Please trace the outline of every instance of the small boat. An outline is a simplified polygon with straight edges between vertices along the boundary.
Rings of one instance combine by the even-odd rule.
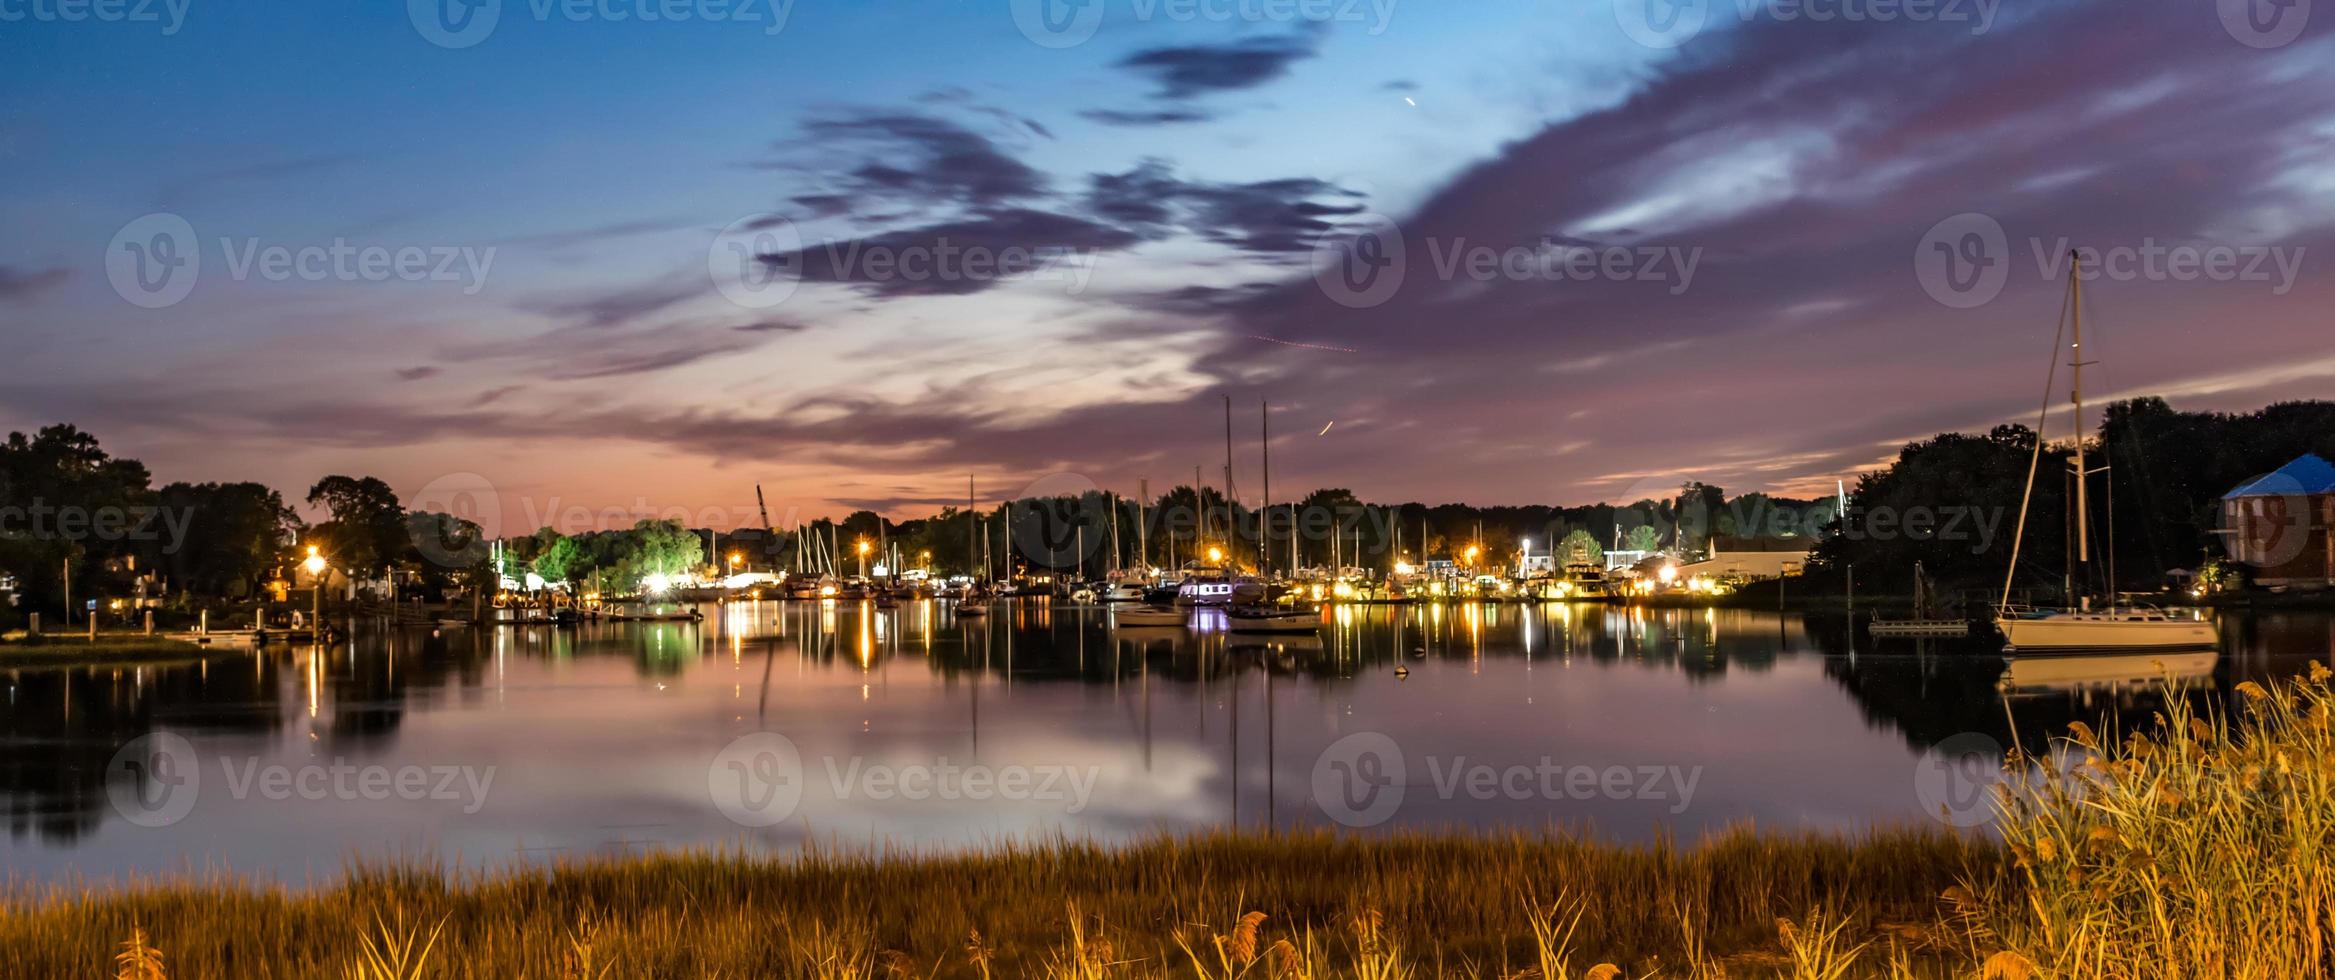
[[[1177,588],[1175,604],[1179,606],[1220,606],[1232,603],[1236,584],[1222,567],[1194,563],[1186,566],[1184,577]]]
[[[1180,627],[1188,624],[1188,614],[1185,610],[1170,606],[1147,605],[1136,607],[1122,607],[1113,611],[1113,625],[1121,627],[1148,627],[1169,626]]]
[[[1287,607],[1255,606],[1234,606],[1224,609],[1229,631],[1237,633],[1310,633],[1318,631],[1323,623],[1321,614],[1316,610]]]
[[[1119,582],[1108,586],[1100,591],[1097,597],[1098,601],[1105,603],[1135,603],[1145,601],[1145,589],[1141,584],[1133,582]]]
[[[953,614],[960,618],[980,617],[988,615],[991,596],[976,586],[969,586],[962,592],[953,608]]]

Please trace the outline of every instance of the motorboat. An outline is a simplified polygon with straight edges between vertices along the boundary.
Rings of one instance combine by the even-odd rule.
[[[1323,624],[1322,614],[1316,609],[1282,606],[1250,605],[1228,606],[1224,611],[1228,630],[1235,633],[1312,633],[1318,631]]]

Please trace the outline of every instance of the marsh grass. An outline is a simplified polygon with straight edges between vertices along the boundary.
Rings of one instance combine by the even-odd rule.
[[[2335,840],[2335,701],[2324,666],[2306,679],[2269,687],[2241,683],[2236,712],[2200,714],[2179,696],[2141,732],[2106,745],[2083,723],[2050,744],[2013,750],[2002,800],[2001,841],[1937,829],[1886,829],[1851,838],[1731,830],[1688,848],[1667,841],[1629,847],[1552,834],[1210,835],[1110,847],[1058,838],[951,855],[809,849],[784,860],[716,853],[683,853],[478,874],[411,865],[362,865],[328,888],[296,892],[234,880],[169,880],[107,890],[17,885],[0,898],[0,976],[172,978],[248,977],[745,978],[991,978],[1273,980],[1424,980],[1452,977],[1547,980],[1788,976],[1797,978],[2300,977],[2335,974],[2335,883],[2327,859]]]
[[[1621,846],[1556,835],[1415,833],[1362,837],[1320,832],[1157,839],[1115,846],[1056,839],[962,854],[908,855],[810,849],[785,861],[718,853],[686,853],[475,874],[417,866],[359,866],[329,887],[297,891],[232,880],[162,880],[114,889],[14,886],[0,904],[0,975],[43,977],[104,977],[122,940],[138,928],[169,958],[171,978],[351,976],[366,946],[421,951],[423,977],[1229,977],[1287,977],[1588,976],[1600,962],[1682,976],[1689,961],[1673,909],[1698,909],[1697,956],[1714,965],[1735,954],[1780,955],[1775,920],[1825,907],[1864,930],[1877,923],[1936,920],[1937,894],[1957,881],[2002,872],[2001,849],[1973,836],[1909,828],[1855,838],[1728,831],[1696,845]]]
[[[2034,776],[2003,795],[2002,834],[2016,873],[1973,896],[1970,934],[2002,949],[1988,960],[1997,975],[2136,977],[2314,977],[2335,974],[2335,877],[2328,862],[2335,843],[2335,735],[2335,698],[2327,666],[2313,663],[2308,676],[2286,684],[2240,683],[2235,716],[2197,710],[2185,697],[2167,697],[2165,711],[2124,740],[2103,742],[2090,725],[2076,723],[2048,745],[2014,749],[2008,768]]]

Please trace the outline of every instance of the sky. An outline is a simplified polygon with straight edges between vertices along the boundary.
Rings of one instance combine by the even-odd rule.
[[[1239,496],[1262,499],[1260,402],[1271,402],[1273,488],[1345,487],[1369,501],[1572,504],[1662,496],[1691,479],[1742,491],[1813,493],[1887,461],[1909,439],[2036,419],[2072,249],[2085,256],[2087,399],[2163,394],[2181,409],[2237,411],[2334,392],[2335,14],[2302,0],[2148,3],[1987,0],[1479,0],[899,0],[441,0],[364,4],[0,1],[1,429],[72,421],[168,481],[259,480],[297,498],[326,473],[379,475],[415,506],[464,511],[499,534],[677,516],[715,527],[759,524],[758,485],[777,525],[869,507],[905,519],[978,496],[1222,481],[1229,396]]]

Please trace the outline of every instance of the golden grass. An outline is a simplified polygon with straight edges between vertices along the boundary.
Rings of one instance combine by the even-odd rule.
[[[2324,666],[2282,686],[2239,685],[2244,707],[2233,717],[2197,714],[2177,695],[2147,731],[2104,745],[2089,724],[2005,760],[2019,779],[2002,796],[2001,843],[1939,829],[1884,830],[1854,838],[1731,831],[1694,846],[1625,846],[1536,834],[1213,835],[1112,847],[1058,839],[945,856],[809,850],[786,861],[697,852],[472,875],[411,866],[361,866],[334,887],[302,893],[230,882],[172,882],[101,892],[19,886],[0,899],[0,975],[40,977],[373,977],[622,978],[626,977],[993,978],[1272,980],[1488,978],[1545,980],[1781,976],[1800,978],[2298,977],[2335,975],[2335,881],[2327,862],[2335,837],[2335,701]]]
[[[123,937],[142,927],[177,978],[362,976],[485,977],[1300,977],[1599,976],[1598,963],[1675,976],[1748,953],[1762,976],[1782,952],[1774,922],[1822,907],[1859,933],[1892,922],[1936,922],[1937,894],[1955,881],[2008,873],[2000,847],[1945,830],[1886,830],[1856,839],[1731,831],[1694,846],[1622,846],[1555,835],[1422,833],[1360,837],[1323,832],[1160,839],[1114,847],[1058,839],[951,856],[812,851],[784,861],[699,852],[471,875],[418,867],[357,867],[335,886],[302,892],[232,882],[168,881],[102,892],[19,886],[0,903],[0,974],[47,977],[101,977]],[[1693,910],[1695,946],[1683,946],[1678,909]]]

